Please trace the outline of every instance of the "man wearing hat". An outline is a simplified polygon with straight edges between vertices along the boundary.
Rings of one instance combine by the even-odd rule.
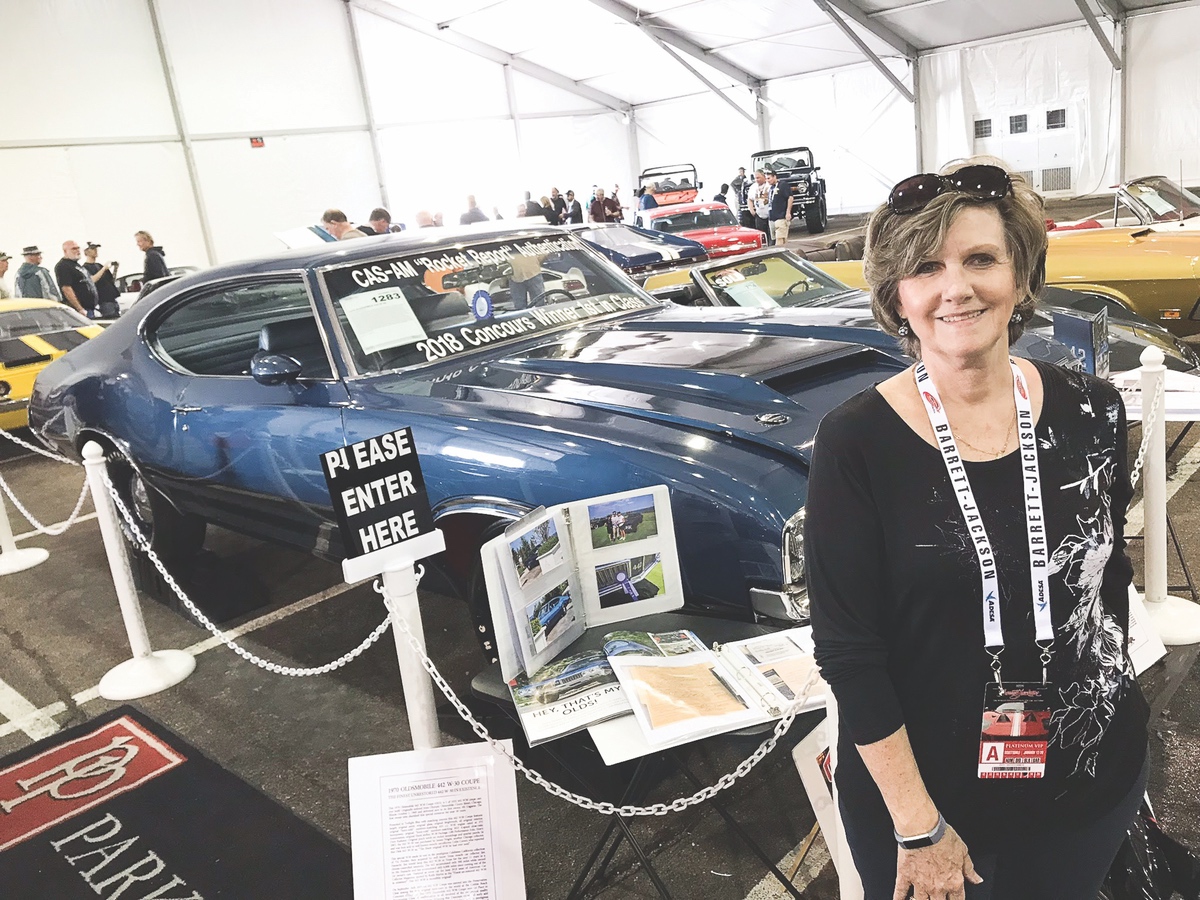
[[[63,298],[49,271],[41,266],[42,254],[37,245],[22,248],[22,254],[25,261],[18,269],[15,281],[15,293],[17,297],[41,298],[63,302]]]
[[[0,250],[0,300],[12,298],[12,293],[7,284],[5,278],[9,265],[10,256]]]
[[[89,275],[80,263],[81,249],[77,242],[70,240],[63,242],[63,257],[55,266],[55,276],[65,302],[89,318],[95,318],[98,302],[98,294],[96,288]]]

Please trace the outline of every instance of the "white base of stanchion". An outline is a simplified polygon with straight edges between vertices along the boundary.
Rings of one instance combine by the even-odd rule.
[[[1200,643],[1200,605],[1179,597],[1167,596],[1163,601],[1146,601],[1145,606],[1149,620],[1166,646],[1176,646]]]
[[[31,568],[45,561],[49,556],[49,551],[39,548],[23,548],[0,553],[0,576],[14,573]]]
[[[195,670],[195,657],[182,650],[156,650],[148,657],[136,657],[121,663],[105,674],[98,684],[98,691],[101,697],[116,701],[136,699],[154,694],[173,686],[188,677]]]

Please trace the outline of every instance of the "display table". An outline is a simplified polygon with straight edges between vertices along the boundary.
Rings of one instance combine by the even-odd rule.
[[[655,784],[666,774],[679,773],[699,790],[704,785],[686,763],[680,748],[661,750],[649,747],[642,737],[632,714],[588,729],[591,738],[583,731],[538,746],[547,752],[577,781],[580,791],[594,797],[595,780],[567,762],[557,748],[572,742],[595,743],[597,747],[606,746],[610,751],[602,756],[606,765],[636,760],[635,767],[616,805],[643,805]],[[772,633],[775,629],[763,625],[678,613],[658,613],[622,623],[623,628],[657,632],[691,630],[706,644],[730,642]],[[672,896],[632,832],[630,819],[613,815],[567,897],[577,897],[606,870],[622,840],[627,841],[661,898]],[[500,708],[515,721],[519,721],[509,690],[501,675],[499,664],[493,664],[472,679],[473,695]],[[718,796],[705,801],[768,868],[791,897],[803,897],[740,823],[732,815]],[[775,728],[775,720],[748,729],[699,739],[703,741],[741,740],[751,753],[753,741],[761,741]],[[564,651],[564,655],[602,648],[604,634],[613,630],[611,625],[590,629]],[[823,713],[812,713],[813,725]],[[625,730],[631,725],[635,735]]]

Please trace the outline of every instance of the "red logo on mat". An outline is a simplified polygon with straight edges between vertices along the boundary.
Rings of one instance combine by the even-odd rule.
[[[51,748],[32,758],[16,764],[0,772],[0,852],[118,795],[131,790],[185,762],[186,758],[145,730],[132,718],[125,716],[100,727],[84,736]]]
[[[935,398],[928,392],[921,392],[927,404],[932,407],[935,412],[940,410],[940,405],[936,398]]]

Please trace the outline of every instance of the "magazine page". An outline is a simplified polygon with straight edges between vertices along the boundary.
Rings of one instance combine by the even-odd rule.
[[[518,715],[530,746],[581,730],[595,724],[630,712],[631,706],[603,651],[587,651],[557,660],[527,676],[520,675],[510,681],[509,686]]]
[[[561,511],[540,508],[506,528],[499,561],[516,633],[516,646],[523,673],[530,673],[540,669],[557,656],[586,630],[587,622],[584,603],[580,600],[580,590],[565,519]]]
[[[649,746],[663,747],[677,742],[732,730],[766,721],[772,718],[752,691],[745,688],[711,651],[703,650],[674,656],[650,656],[639,654],[624,654],[610,657],[610,663],[631,701],[635,715]]]
[[[603,651],[610,657],[624,655],[674,656],[707,649],[697,636],[689,630],[656,633],[618,630],[604,635]]]
[[[605,625],[654,613],[674,610],[683,606],[683,590],[668,489],[663,484],[574,502],[567,507],[577,571],[589,626]]]
[[[827,687],[816,668],[810,625],[724,644],[716,652],[759,697],[767,708],[781,712],[793,707],[799,712],[824,707]]]

